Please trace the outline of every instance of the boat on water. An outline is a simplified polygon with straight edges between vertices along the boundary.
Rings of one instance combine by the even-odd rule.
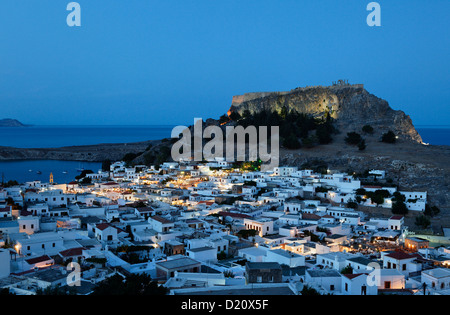
[[[68,171],[64,171],[61,173],[66,174],[68,173]]]
[[[31,168],[29,171],[30,172],[32,172]]]
[[[83,166],[84,165],[80,163],[78,169],[77,167],[77,172],[83,172],[85,170]]]
[[[35,172],[38,174],[42,174],[42,172],[40,171]]]

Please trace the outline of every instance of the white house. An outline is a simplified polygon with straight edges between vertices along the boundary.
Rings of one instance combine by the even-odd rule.
[[[186,250],[186,256],[201,262],[212,263],[216,263],[217,261],[217,248],[213,247],[199,247],[201,248],[187,249]]]
[[[117,228],[107,223],[100,223],[95,226],[94,230],[95,238],[99,240],[100,241],[106,242],[113,241],[117,241],[118,239],[118,232]]]
[[[172,229],[175,225],[173,221],[164,218],[159,216],[152,216],[154,217],[149,217],[148,221],[150,224],[152,229],[160,233],[165,232],[167,232]]]
[[[274,170],[274,174],[277,176],[289,176],[293,173],[297,171],[298,168],[296,167],[275,167]]]
[[[383,268],[388,269],[395,269],[399,271],[408,276],[409,274],[422,270],[422,265],[415,262],[418,256],[408,254],[403,252],[393,252],[391,253],[382,253]]]
[[[309,286],[311,286],[319,290],[324,290],[329,293],[333,294],[334,293],[340,293],[342,285],[341,275],[338,271],[329,269],[318,270],[309,269],[305,271],[305,283]]]
[[[264,236],[268,234],[273,234],[273,230],[274,224],[273,220],[269,219],[244,219],[244,223],[245,229],[250,230],[254,230],[258,231],[259,236],[263,237]]]
[[[238,256],[243,258],[251,262],[263,262],[267,252],[267,249],[260,248],[256,247],[250,247],[238,250]]]
[[[397,270],[393,269],[379,269],[375,272],[378,277],[378,289],[387,289],[385,290],[394,289],[405,289],[406,287],[406,278],[404,274]]]
[[[401,231],[403,227],[404,223],[404,217],[402,216],[394,216],[396,215],[392,216],[388,219],[388,229],[396,231]]]
[[[449,269],[441,268],[435,268],[437,269],[425,270],[427,271],[422,271],[421,276],[421,281],[422,283],[426,283],[428,288],[434,290],[443,290],[450,289],[450,271]]]
[[[10,253],[8,249],[6,249],[0,248],[0,279],[4,278],[9,276],[11,271],[10,260]]]
[[[5,218],[9,217],[10,219],[12,216],[12,208],[11,206],[7,206],[3,208],[0,208],[0,218]]]
[[[281,265],[286,265],[290,267],[290,268],[302,266],[305,266],[305,257],[296,253],[289,251],[281,249],[274,249],[276,250],[271,250],[267,251],[266,256],[264,260],[266,262],[277,262]]]
[[[364,273],[359,274],[346,274],[342,276],[342,295],[378,295],[378,288],[376,284],[371,284],[368,280],[368,275]]]
[[[329,253],[317,255],[316,264],[333,269],[340,271],[348,265],[348,264],[347,260],[351,258],[356,257],[354,255],[342,252],[331,252],[333,253]]]
[[[26,217],[22,217],[18,218],[19,232],[21,233],[25,233],[29,235],[33,234],[39,231],[40,229],[40,221],[39,217],[35,216],[24,216]]]
[[[295,214],[301,211],[302,209],[302,203],[300,200],[294,199],[288,199],[284,204],[284,211],[293,214]]]
[[[24,255],[56,255],[62,250],[66,249],[64,246],[64,241],[62,237],[56,233],[52,232],[47,232],[43,233],[37,233],[30,235],[24,239],[17,240],[15,248],[18,253]]]
[[[45,216],[49,216],[49,208],[47,203],[38,203],[34,204],[30,204],[27,209],[27,211],[33,213],[34,216],[40,216],[38,217]]]

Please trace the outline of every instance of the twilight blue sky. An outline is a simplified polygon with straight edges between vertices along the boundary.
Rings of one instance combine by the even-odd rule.
[[[402,110],[411,116],[415,125],[448,125],[450,117],[449,103],[450,95],[450,0],[379,0],[382,11],[382,26],[370,28],[366,23],[368,0],[163,0],[80,0],[82,26],[70,28],[66,23],[68,0],[0,0],[0,118],[16,118],[25,123],[59,125],[140,124],[192,124],[194,117],[217,118],[228,110],[233,95],[261,91],[279,91],[307,85],[328,85],[339,78],[348,79],[352,83],[364,83],[368,91],[388,101],[393,108]]]

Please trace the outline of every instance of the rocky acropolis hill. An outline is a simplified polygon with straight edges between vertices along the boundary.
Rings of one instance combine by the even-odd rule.
[[[292,110],[317,117],[322,117],[328,113],[335,119],[336,126],[341,132],[360,131],[364,125],[371,125],[379,135],[391,129],[400,138],[422,144],[422,139],[413,125],[411,118],[402,111],[392,109],[386,101],[368,92],[362,84],[349,84],[345,81],[341,80],[330,86],[314,86],[297,88],[287,92],[273,92],[251,93],[233,97],[232,104],[228,114],[235,112],[242,114],[246,109],[252,114],[263,110],[280,112],[283,107]]]

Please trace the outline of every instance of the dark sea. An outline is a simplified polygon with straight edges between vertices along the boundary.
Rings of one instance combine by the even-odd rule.
[[[21,128],[5,127],[0,128],[0,146],[8,146],[22,148],[53,148],[66,146],[83,145],[89,145],[107,143],[127,143],[162,139],[171,137],[171,132],[174,126],[154,126],[33,126]],[[53,174],[54,182],[59,183],[67,183],[74,180],[79,173],[79,169],[93,170],[96,173],[101,167],[101,163],[93,163],[74,161],[56,161],[50,160],[34,161],[4,161],[0,162],[0,179],[6,182],[10,180],[16,180],[21,183],[28,181],[39,180],[45,182],[49,181],[50,173]]]
[[[450,145],[450,126],[417,126],[416,129],[418,131],[422,138],[424,143],[428,143],[431,145]]]
[[[106,143],[125,143],[170,138],[173,126],[155,126],[33,126],[22,128],[12,128],[4,127],[0,128],[0,146],[9,146],[23,148],[47,148],[80,145],[88,145]],[[2,161],[0,165],[0,175],[4,181],[15,180],[22,182],[36,180],[48,182],[50,173],[53,173],[54,181],[58,183],[66,183],[72,181],[79,173],[78,169],[89,169],[97,172],[101,167],[101,163],[81,163],[77,161]],[[450,145],[450,126],[418,126],[416,127],[424,142],[433,145]]]
[[[0,146],[8,146],[20,148],[53,148],[67,146],[100,144],[107,143],[127,143],[170,138],[172,130],[174,126],[152,126],[33,126],[20,128],[14,127],[0,127]]]

